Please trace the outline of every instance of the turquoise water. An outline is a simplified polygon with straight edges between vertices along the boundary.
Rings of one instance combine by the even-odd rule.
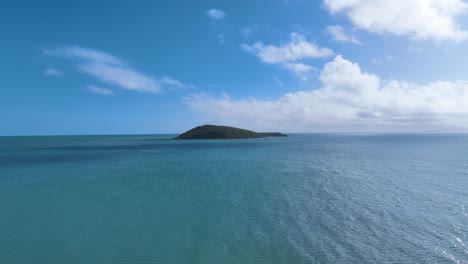
[[[165,140],[171,135],[122,136],[6,137],[0,137],[0,263],[247,263],[468,263],[468,135],[377,135],[311,134],[269,139],[180,141]]]

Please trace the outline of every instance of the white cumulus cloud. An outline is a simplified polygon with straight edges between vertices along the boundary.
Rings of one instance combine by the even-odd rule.
[[[303,35],[293,32],[291,36],[290,42],[279,46],[269,45],[265,46],[262,42],[257,42],[252,45],[242,44],[241,48],[249,52],[256,54],[261,61],[270,64],[279,64],[284,68],[294,72],[303,80],[307,79],[306,73],[315,70],[315,68],[297,61],[308,58],[321,58],[333,55],[333,51],[330,49],[320,47],[314,43],[308,42]]]
[[[334,26],[329,26],[326,28],[328,33],[331,34],[334,40],[344,42],[349,42],[357,44],[361,44],[362,43],[353,36],[345,32],[345,30],[342,26],[336,25],[332,25]]]
[[[124,89],[150,93],[158,93],[162,91],[163,87],[170,86],[180,87],[184,85],[176,80],[166,77],[159,79],[149,76],[136,70],[131,67],[121,59],[108,53],[101,51],[87,48],[72,46],[66,46],[52,49],[45,49],[44,54],[51,56],[56,56],[68,59],[74,61],[77,65],[78,70],[95,78],[104,83],[112,85]]]
[[[282,63],[290,61],[296,61],[305,58],[314,58],[327,57],[333,55],[333,50],[326,48],[322,48],[318,46],[314,43],[308,42],[304,36],[300,34],[296,33],[292,33],[290,42],[284,45],[279,46],[269,45],[265,46],[262,42],[257,42],[252,45],[242,44],[241,47],[245,50],[256,53],[256,54],[263,62],[270,63]]]
[[[331,13],[342,13],[346,15],[356,27],[375,33],[387,33],[397,35],[404,35],[414,39],[455,40],[462,40],[468,38],[468,32],[462,29],[456,21],[457,16],[468,12],[468,4],[461,0],[324,0],[325,5]]]
[[[209,18],[214,19],[223,19],[225,16],[225,12],[222,11],[217,9],[211,9],[207,11],[206,10],[206,14]]]
[[[363,72],[358,64],[351,62],[338,55],[333,61],[326,64],[319,75],[321,86],[317,89],[296,92],[287,94],[277,100],[262,100],[256,99],[234,100],[227,96],[215,97],[204,94],[196,94],[186,98],[186,103],[194,110],[208,114],[210,121],[245,127],[258,130],[277,130],[295,132],[330,131],[360,131],[364,132],[373,131],[399,132],[408,131],[468,131],[468,81],[441,81],[425,84],[418,84],[395,80],[387,81],[371,73]]]

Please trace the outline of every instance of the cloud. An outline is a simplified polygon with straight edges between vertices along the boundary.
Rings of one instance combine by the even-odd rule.
[[[357,44],[361,44],[362,43],[353,36],[349,35],[345,32],[344,28],[338,25],[334,25],[332,26],[328,26],[326,29],[329,34],[331,34],[334,40],[344,42],[349,42]]]
[[[124,89],[148,93],[160,93],[165,86],[184,86],[178,81],[165,77],[161,79],[157,79],[137,71],[131,67],[121,59],[105,52],[81,47],[70,46],[48,49],[43,50],[45,55],[60,57],[74,61],[77,65],[77,69],[81,72],[89,75],[99,80],[104,83],[112,85]]]
[[[386,62],[388,62],[393,60],[393,57],[388,55],[389,56],[386,56],[382,58],[373,58],[371,62],[374,64],[378,64],[376,65],[382,64]]]
[[[459,41],[468,38],[468,32],[462,29],[460,25],[455,21],[456,17],[468,11],[468,4],[460,0],[358,0],[324,0],[325,5],[332,14],[339,13],[344,13],[356,27],[366,30],[370,32],[382,34],[387,33],[402,36],[408,36],[413,39],[454,40]]]
[[[63,74],[63,72],[54,68],[48,68],[44,71],[44,75],[49,76],[62,76]]]
[[[316,58],[327,57],[333,55],[333,50],[326,48],[322,48],[313,43],[307,41],[303,35],[296,33],[292,33],[290,42],[284,45],[280,46],[275,46],[271,45],[265,46],[262,42],[257,42],[252,45],[242,44],[241,47],[245,50],[250,52],[254,52],[263,62],[268,63],[282,63],[290,61],[296,61],[305,58]]]
[[[186,103],[193,110],[208,114],[211,122],[221,122],[227,124],[241,126],[258,130],[277,130],[295,132],[334,131],[344,131],[348,132],[357,131],[365,132],[374,131],[398,132],[435,131],[441,132],[456,131],[468,131],[468,81],[442,81],[426,84],[418,84],[394,80],[386,81],[371,73],[363,72],[358,64],[349,61],[340,56],[336,56],[334,60],[326,64],[321,71],[319,79],[322,85],[318,89],[289,93],[276,100],[263,100],[255,99],[233,100],[226,96],[219,98],[204,94],[196,94],[186,98]]]
[[[51,56],[59,56],[64,57],[70,59],[80,59],[88,61],[93,61],[98,62],[104,64],[112,64],[117,65],[124,64],[120,59],[110,54],[97,50],[75,46],[62,46],[64,47],[52,48],[48,48],[44,49],[44,54]]]
[[[160,82],[161,84],[171,86],[177,88],[192,88],[194,87],[189,87],[185,85],[179,81],[168,77],[164,77],[160,79]]]
[[[269,45],[265,46],[262,42],[257,42],[252,45],[245,44],[241,44],[241,48],[246,51],[253,53],[263,62],[270,64],[279,64],[285,69],[292,71],[303,80],[307,80],[307,73],[316,69],[313,67],[297,61],[307,58],[321,58],[333,55],[333,50],[326,48],[322,48],[313,43],[307,41],[303,35],[296,33],[292,33],[290,42],[280,46]]]
[[[161,92],[161,83],[150,77],[144,75],[131,69],[126,68],[122,68],[121,66],[110,65],[95,63],[87,63],[78,66],[81,71],[90,75],[105,83],[113,85],[125,89],[143,92],[156,93]]]
[[[247,38],[253,35],[254,33],[254,29],[252,27],[248,26],[242,29],[241,30],[241,35],[245,37],[246,38]]]
[[[206,10],[206,14],[209,18],[214,19],[223,19],[225,16],[225,12],[222,11],[217,9],[211,9],[207,11]]]
[[[284,67],[289,70],[294,72],[297,75],[304,78],[306,77],[303,75],[309,72],[317,70],[316,68],[302,63],[291,63],[287,62],[282,64],[283,66]]]
[[[285,84],[276,76],[274,76],[273,79],[276,85],[282,88],[284,88]]]
[[[420,53],[424,51],[425,50],[421,47],[417,46],[409,46],[408,49],[409,50],[413,52],[415,52]]]
[[[218,34],[217,39],[218,39],[218,43],[223,44],[225,41],[224,35],[222,34]]]
[[[114,94],[112,90],[104,88],[96,87],[98,86],[88,85],[90,86],[86,86],[85,89],[93,93],[103,95],[112,95]]]

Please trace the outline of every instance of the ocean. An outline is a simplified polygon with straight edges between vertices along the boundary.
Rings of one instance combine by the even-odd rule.
[[[293,134],[286,138],[234,140],[169,140],[172,135],[87,136],[0,137],[0,263],[10,264],[117,263],[298,263],[468,263],[468,135],[458,134]]]

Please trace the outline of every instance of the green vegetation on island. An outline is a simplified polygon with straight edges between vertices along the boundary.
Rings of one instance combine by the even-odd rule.
[[[204,125],[203,126],[199,126],[192,129],[176,137],[175,139],[243,139],[256,138],[279,137],[284,137],[288,135],[277,132],[268,132],[258,133],[253,131],[232,127],[226,126]]]

